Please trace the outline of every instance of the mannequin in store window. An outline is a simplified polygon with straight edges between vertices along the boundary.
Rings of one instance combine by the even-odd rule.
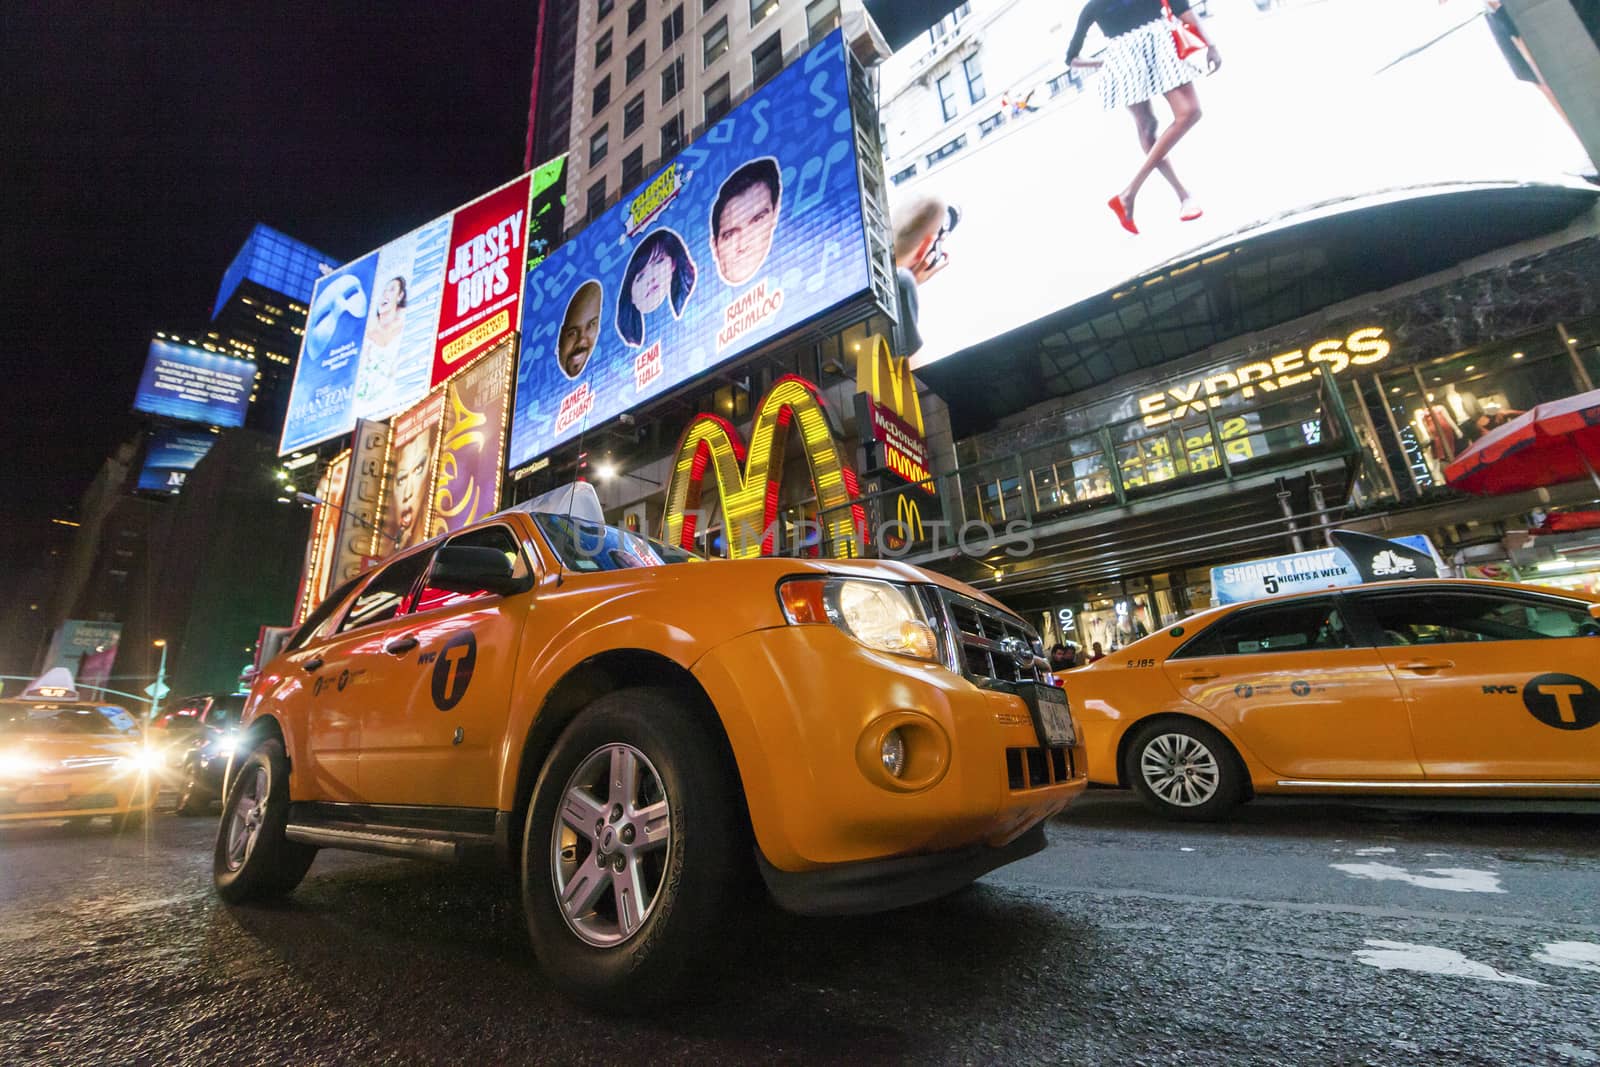
[[[1443,467],[1454,461],[1463,442],[1461,431],[1449,409],[1430,392],[1427,396],[1427,406],[1416,410],[1413,422],[1427,450],[1430,467],[1438,480],[1443,480]]]

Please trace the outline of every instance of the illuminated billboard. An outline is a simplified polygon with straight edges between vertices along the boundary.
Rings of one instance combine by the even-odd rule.
[[[217,441],[217,436],[211,433],[162,428],[152,435],[136,486],[137,490],[177,494],[183,487],[186,479]]]
[[[1180,61],[1156,0],[1095,4],[1049,0],[974,0],[879,67],[886,175],[902,265],[919,274],[920,368],[1181,259],[1227,254],[1232,239],[1379,202],[1420,198],[1462,183],[1565,184],[1595,169],[1510,38],[1503,13],[1486,16],[1483,0],[1372,0],[1179,3],[1216,45],[1217,70],[1204,50]]]
[[[508,399],[510,356],[509,346],[480,360],[467,371],[452,378],[446,387],[437,453],[436,472],[432,488],[433,532],[455,531],[498,510]]]
[[[173,419],[222,427],[242,426],[248,408],[256,374],[256,365],[252,362],[210,352],[200,348],[158,339],[152,341],[133,405],[134,410]]]
[[[313,296],[280,444],[280,455],[353,432],[357,419],[384,419],[417,403],[433,388],[518,330],[531,178],[527,174],[319,279]]]
[[[520,466],[567,440],[750,350],[869,290],[869,265],[843,37],[837,31],[774,78],[647,181],[541,262],[528,276],[508,465]]]

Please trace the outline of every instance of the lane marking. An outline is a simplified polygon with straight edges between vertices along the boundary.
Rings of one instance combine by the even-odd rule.
[[[1600,973],[1600,944],[1574,941],[1561,941],[1543,944],[1540,950],[1532,954],[1532,958],[1539,963],[1593,973]]]
[[[1396,853],[1396,849],[1389,847],[1368,847],[1354,850],[1353,854],[1359,856],[1366,856],[1392,854]]]
[[[1357,950],[1354,954],[1358,962],[1384,971],[1399,970],[1528,986],[1541,986],[1540,982],[1498,970],[1490,965],[1471,960],[1456,951],[1434,946],[1384,940],[1366,939],[1367,949]]]
[[[1500,886],[1498,872],[1461,868],[1428,868],[1424,874],[1415,874],[1403,868],[1380,863],[1360,864],[1330,864],[1332,868],[1354,877],[1378,881],[1398,881],[1419,887],[1452,892],[1502,894],[1506,890]]]

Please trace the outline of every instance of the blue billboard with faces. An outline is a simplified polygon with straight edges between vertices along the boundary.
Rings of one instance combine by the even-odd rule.
[[[637,189],[528,273],[508,467],[522,465],[583,432],[670,390],[863,293],[870,283],[843,38],[837,31],[782,72]]]

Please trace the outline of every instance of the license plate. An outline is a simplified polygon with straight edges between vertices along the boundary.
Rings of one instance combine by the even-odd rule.
[[[69,786],[42,786],[19,791],[14,798],[15,802],[19,804],[47,804],[64,802],[69,795]]]
[[[1074,732],[1066,694],[1062,689],[1041,683],[1034,683],[1032,694],[1024,694],[1034,712],[1035,722],[1043,744],[1049,747],[1069,746],[1075,742]]]

